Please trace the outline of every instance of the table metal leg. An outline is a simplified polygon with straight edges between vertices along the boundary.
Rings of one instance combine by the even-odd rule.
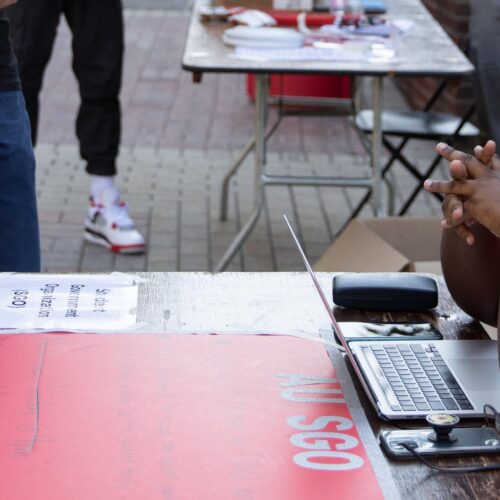
[[[371,141],[371,156],[372,178],[372,205],[375,216],[383,215],[382,198],[382,138],[383,140],[382,129],[383,87],[383,77],[377,76],[373,78],[373,129]]]
[[[228,196],[230,180],[235,174],[247,156],[254,147],[255,145],[255,137],[253,135],[232,165],[228,172],[226,174],[223,181],[222,188],[220,204],[220,219],[223,221],[227,220],[228,200]]]
[[[260,217],[264,202],[264,186],[262,180],[264,174],[265,156],[266,131],[267,111],[268,78],[266,74],[256,74],[256,81],[255,118],[255,129],[254,133],[255,147],[254,201],[254,208],[248,220],[233,240],[214,270],[216,273],[224,270],[239,250],[247,238]]]
[[[239,153],[238,157],[226,174],[223,181],[221,196],[220,213],[220,220],[224,221],[227,220],[228,203],[230,182],[231,178],[235,175],[237,171],[245,159],[255,146],[255,135],[252,135],[252,137],[241,152]],[[267,132],[265,136],[265,141],[269,140],[280,124],[282,116],[280,115],[271,128]]]

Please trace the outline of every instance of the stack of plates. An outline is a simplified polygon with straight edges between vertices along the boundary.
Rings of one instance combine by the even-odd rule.
[[[293,48],[302,46],[304,42],[304,36],[294,29],[267,27],[258,27],[238,26],[226,30],[223,35],[223,40],[226,44],[238,47],[259,48]]]

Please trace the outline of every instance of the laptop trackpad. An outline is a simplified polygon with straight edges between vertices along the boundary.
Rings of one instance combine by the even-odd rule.
[[[474,360],[468,359],[455,359],[449,358],[447,361],[465,387],[470,390],[478,390],[485,391],[496,390],[500,391],[500,371],[498,359],[478,359]]]

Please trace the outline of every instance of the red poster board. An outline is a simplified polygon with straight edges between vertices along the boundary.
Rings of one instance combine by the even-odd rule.
[[[287,337],[232,336],[76,335],[13,335],[0,337],[0,498],[5,499],[197,499],[324,499],[383,498],[375,476],[351,419],[329,359],[321,345]]]

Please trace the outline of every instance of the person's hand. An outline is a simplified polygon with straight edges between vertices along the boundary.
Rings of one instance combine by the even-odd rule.
[[[454,194],[447,194],[444,198],[442,205],[442,208],[444,219],[440,222],[444,229],[454,229],[458,236],[472,245],[474,237],[471,231],[468,229],[473,222],[474,221],[466,221],[465,218],[463,203],[462,199],[458,196]],[[451,178],[458,181],[460,180],[464,180],[468,178],[468,174],[465,168],[460,165],[450,164],[449,170]],[[443,151],[443,144],[441,143],[436,146],[436,150],[441,154]]]
[[[17,3],[17,0],[0,0],[0,9],[2,9],[14,4]]]
[[[442,207],[444,218],[441,222],[444,229],[454,229],[458,236],[471,245],[474,241],[474,235],[468,228],[474,224],[475,220],[466,220],[465,217],[462,199],[458,196],[453,194],[447,194],[443,199]],[[493,163],[493,159],[497,159],[495,154],[496,150],[496,144],[492,141],[488,141],[484,147],[476,146],[474,152],[477,159],[490,167]],[[465,180],[468,176],[466,169],[461,166],[454,165],[450,170],[451,177],[455,180]],[[445,143],[439,143],[436,147],[437,152],[446,158],[447,149]]]
[[[473,219],[466,219],[465,217],[462,198],[453,194],[447,194],[443,201],[442,207],[444,218],[441,222],[444,229],[454,229],[458,236],[470,244],[474,244],[474,233],[469,229],[476,221]],[[477,159],[489,167],[500,171],[500,160],[496,154],[496,143],[491,140],[486,143],[484,147],[478,146],[474,147],[474,153]],[[464,180],[468,178],[467,170],[463,165],[457,164],[450,165],[450,175],[455,180]],[[448,153],[447,144],[440,143],[435,147],[439,154],[446,158]]]
[[[496,236],[500,238],[500,162],[495,154],[496,147],[494,141],[489,141],[484,148],[476,148],[475,152],[485,163],[471,155],[458,151],[443,143],[438,144],[437,150],[442,156],[450,161],[450,171],[453,181],[436,181],[428,179],[424,184],[425,189],[432,192],[438,192],[448,195],[443,203],[443,211],[446,215],[442,226],[455,228],[460,236],[466,240],[468,244],[474,244],[473,234],[467,229],[474,219],[482,224]]]
[[[474,244],[474,235],[469,229],[476,221],[472,219],[466,220],[465,218],[462,199],[454,194],[449,194],[444,197],[442,207],[444,218],[441,223],[444,229],[453,229],[462,239],[470,244]],[[474,147],[474,153],[477,159],[489,167],[500,171],[500,160],[496,154],[496,143],[491,140],[486,143],[484,147],[478,146]],[[466,169],[461,166],[454,165],[454,168],[450,168],[450,174],[453,179],[458,180],[465,180],[467,177]],[[447,150],[445,144],[439,143],[436,148],[439,153],[443,152],[445,156]]]

